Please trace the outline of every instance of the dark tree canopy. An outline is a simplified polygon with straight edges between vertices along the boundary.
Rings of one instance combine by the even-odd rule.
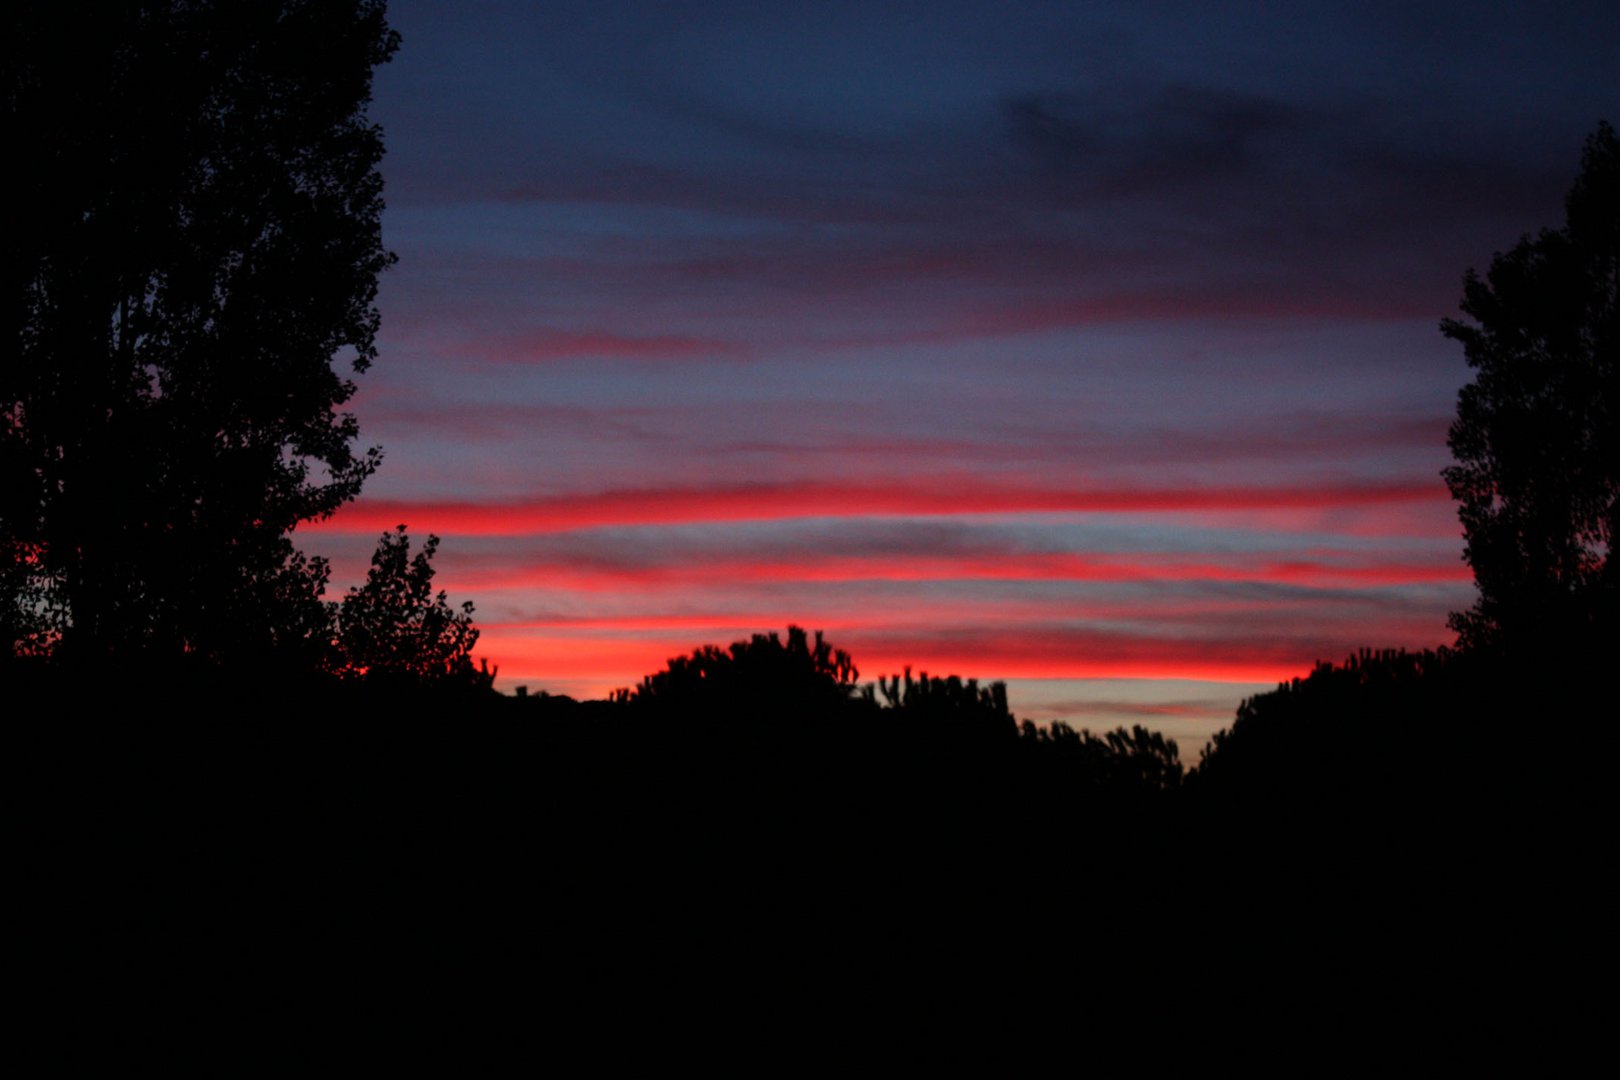
[[[94,8],[26,1],[8,6],[5,133],[13,189],[6,216],[5,358],[0,370],[0,484],[1,627],[19,647],[60,647],[84,656],[243,653],[306,638],[320,622],[324,565],[298,557],[286,535],[299,522],[327,515],[355,494],[379,461],[378,451],[356,451],[357,421],[341,409],[355,390],[341,368],[363,371],[375,355],[377,277],[393,260],[380,241],[382,135],[366,116],[374,70],[398,47],[379,0],[143,0]]]
[[[1620,139],[1606,122],[1587,139],[1579,175],[1566,200],[1566,227],[1522,239],[1511,251],[1495,256],[1485,277],[1468,272],[1461,309],[1473,321],[1445,320],[1442,332],[1461,343],[1477,378],[1462,391],[1448,443],[1458,463],[1444,474],[1458,507],[1480,596],[1474,608],[1451,619],[1463,644],[1539,648],[1578,637],[1591,642],[1613,639],[1620,583],[1613,545],[1620,530],[1620,175]]]
[[[452,610],[443,591],[434,594],[432,561],[439,539],[431,535],[413,557],[404,524],[393,532],[382,534],[364,585],[349,591],[338,609],[338,638],[340,673],[399,683],[428,683],[445,680],[474,681],[471,651],[480,633],[472,624],[473,606],[469,601]]]
[[[634,691],[619,691],[619,699],[645,709],[684,710],[697,714],[760,718],[785,714],[815,716],[831,713],[855,699],[858,671],[848,653],[833,648],[818,631],[812,641],[804,629],[790,625],[786,642],[776,633],[754,635],[749,641],[736,641],[727,650],[709,645],[684,657],[672,658],[664,670],[646,677]]]

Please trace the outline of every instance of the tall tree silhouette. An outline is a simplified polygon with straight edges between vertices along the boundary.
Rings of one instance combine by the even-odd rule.
[[[373,70],[398,47],[379,0],[140,0],[94,10],[26,0],[7,7],[6,142],[11,151],[6,225],[5,356],[0,375],[0,557],[8,560],[3,607],[14,643],[60,632],[63,651],[83,655],[224,655],[272,646],[317,624],[324,565],[298,557],[286,535],[297,522],[324,516],[352,497],[380,460],[378,451],[356,451],[357,423],[340,409],[355,389],[340,367],[363,371],[375,356],[377,275],[393,260],[381,243],[381,133],[366,117]]]
[[[1541,648],[1578,636],[1591,640],[1613,639],[1620,582],[1613,546],[1620,533],[1620,246],[1620,140],[1605,122],[1586,141],[1580,174],[1566,199],[1566,227],[1522,239],[1512,250],[1495,256],[1485,277],[1468,272],[1461,309],[1474,321],[1445,320],[1442,333],[1461,342],[1478,377],[1462,391],[1448,443],[1458,463],[1444,472],[1466,532],[1466,556],[1474,571],[1479,594],[1475,607],[1451,619],[1464,645],[1498,644],[1512,649]]]

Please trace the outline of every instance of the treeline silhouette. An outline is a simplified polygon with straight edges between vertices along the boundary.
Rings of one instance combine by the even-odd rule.
[[[366,985],[497,985],[546,994],[560,1017],[685,1016],[717,1007],[744,1024],[829,1004],[874,1018],[898,1007],[956,1011],[1003,986],[1073,1004],[1202,986],[1238,969],[1270,984],[1317,987],[1380,963],[1416,973],[1381,991],[1384,1008],[1421,1017],[1434,986],[1546,976],[1549,957],[1574,946],[1603,891],[1593,834],[1612,800],[1595,741],[1532,736],[1546,695],[1514,674],[1463,653],[1365,653],[1249,700],[1193,770],[1184,770],[1174,742],[1140,728],[1102,734],[1017,721],[1000,686],[909,672],[863,684],[853,660],[816,635],[793,629],[687,654],[610,700],[504,694],[464,682],[337,678],[10,685],[34,697],[6,726],[18,805],[26,809],[29,924],[71,926],[44,939],[54,979],[133,992],[154,977],[238,995],[283,978],[314,996],[333,973],[358,972]]]
[[[693,1018],[716,1008],[740,1024],[781,1023],[781,1010],[837,1009],[876,1019],[903,1007],[973,1016],[1037,993],[1059,1008],[1181,989],[1210,994],[1234,970],[1272,986],[1315,987],[1309,998],[1272,1007],[1279,1018],[1308,1013],[1324,986],[1347,995],[1365,970],[1398,964],[1409,975],[1379,991],[1390,1016],[1425,1017],[1434,988],[1548,978],[1553,960],[1580,946],[1605,892],[1594,834],[1613,808],[1600,739],[1569,738],[1576,693],[1555,700],[1516,673],[1463,653],[1365,653],[1251,699],[1190,772],[1172,742],[1141,728],[1100,734],[1017,722],[999,685],[910,673],[861,684],[853,659],[797,628],[687,655],[608,701],[500,693],[466,682],[306,678],[9,684],[8,758],[27,837],[26,925],[59,928],[34,941],[52,978],[117,994],[150,993],[154,978],[235,998],[284,980],[308,997],[343,996],[345,984],[496,988],[509,1009],[543,994],[551,1023],[601,1023],[603,1017]]]
[[[44,666],[10,682],[9,759],[20,764],[38,867],[29,890],[53,918],[74,911],[75,936],[50,943],[64,978],[150,970],[228,985],[242,973],[341,963],[404,976],[520,967],[585,1002],[647,991],[698,967],[760,984],[800,978],[819,986],[862,951],[881,948],[890,990],[924,994],[998,958],[1008,920],[1053,907],[1149,910],[1172,899],[1181,769],[1174,743],[1141,729],[1104,735],[1017,723],[1002,686],[908,672],[863,686],[853,660],[818,635],[792,629],[686,655],[608,701],[502,694],[467,679],[375,680],[312,672],[256,678],[176,672],[70,684]],[[845,988],[852,1001],[876,985]]]

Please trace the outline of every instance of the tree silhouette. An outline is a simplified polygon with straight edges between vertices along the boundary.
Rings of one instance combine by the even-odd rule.
[[[1309,674],[1242,701],[1232,726],[1213,735],[1194,773],[1195,788],[1206,795],[1252,801],[1255,805],[1297,807],[1308,804],[1338,808],[1375,801],[1408,800],[1428,789],[1443,790],[1463,784],[1469,744],[1489,744],[1506,730],[1482,705],[1485,701],[1507,702],[1501,687],[1490,685],[1485,669],[1498,667],[1451,650],[1421,651],[1363,649],[1340,664],[1319,662]],[[1514,743],[1512,753],[1523,762],[1527,749]]]
[[[1462,390],[1448,443],[1458,463],[1444,472],[1466,533],[1466,556],[1474,571],[1479,597],[1472,610],[1451,617],[1463,645],[1546,648],[1576,636],[1613,640],[1620,572],[1612,555],[1620,527],[1620,273],[1620,139],[1606,122],[1587,139],[1580,174],[1566,199],[1566,226],[1522,239],[1511,251],[1495,256],[1485,277],[1467,273],[1461,310],[1474,321],[1444,320],[1441,331],[1462,344],[1477,379]]]
[[[940,725],[951,725],[962,731],[989,738],[1013,738],[1020,729],[1009,709],[1005,684],[1000,681],[981,688],[976,679],[964,680],[957,676],[933,677],[922,671],[915,680],[908,666],[902,674],[887,678],[880,676],[876,684],[865,688],[866,697],[874,702],[880,692],[887,710],[904,718]]]
[[[394,258],[381,245],[381,133],[366,117],[373,69],[398,47],[381,2],[146,0],[95,9],[27,1],[7,7],[6,133],[13,190],[6,221],[5,358],[0,370],[0,554],[8,563],[3,607],[14,647],[61,637],[61,651],[86,657],[254,655],[317,624],[324,564],[298,557],[286,535],[298,521],[322,517],[352,497],[379,462],[378,451],[356,452],[357,423],[340,409],[355,391],[338,364],[363,372],[375,355],[377,276]]]
[[[1026,720],[1019,731],[1024,748],[1033,750],[1050,765],[1061,766],[1061,781],[1076,791],[1092,794],[1149,796],[1178,789],[1185,773],[1175,740],[1135,724],[1129,731],[1122,726],[1099,736],[1086,729],[1077,730],[1060,720],[1044,730]]]
[[[618,699],[639,709],[724,720],[734,720],[788,716],[807,718],[828,716],[855,699],[858,671],[848,653],[833,648],[818,630],[812,643],[805,629],[790,625],[786,642],[776,633],[753,635],[750,640],[734,642],[727,650],[708,645],[684,657],[671,658],[664,670],[646,677],[634,691],[619,691]]]
[[[480,633],[472,624],[473,604],[465,602],[458,611],[451,608],[443,591],[434,594],[432,561],[439,539],[431,535],[413,557],[405,525],[399,525],[393,533],[382,534],[364,585],[350,590],[337,610],[340,673],[389,682],[433,682],[448,679],[475,680],[470,653]]]

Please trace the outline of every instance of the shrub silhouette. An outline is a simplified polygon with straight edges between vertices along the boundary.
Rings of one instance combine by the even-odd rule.
[[[1460,735],[1467,730],[1474,744],[1487,744],[1500,736],[1487,701],[1489,673],[1466,656],[1447,649],[1418,651],[1364,649],[1341,664],[1319,663],[1310,674],[1243,701],[1231,727],[1216,734],[1204,751],[1191,783],[1201,793],[1273,809],[1319,807],[1347,811],[1352,807],[1410,801],[1462,780],[1469,752]]]
[[[785,717],[807,718],[838,713],[855,700],[858,672],[848,653],[833,648],[818,630],[812,643],[805,629],[790,625],[786,642],[775,632],[753,635],[750,640],[735,642],[727,649],[707,645],[684,657],[672,658],[663,671],[646,676],[634,690],[619,690],[615,699],[641,712],[678,713],[693,718],[730,719]]]
[[[1087,729],[1078,730],[1060,721],[1043,730],[1027,720],[1020,730],[1021,743],[1039,759],[1048,762],[1048,771],[1059,770],[1063,781],[1097,792],[1152,794],[1173,791],[1181,786],[1184,772],[1176,742],[1136,724],[1130,731],[1122,727],[1098,736]]]
[[[901,719],[941,727],[948,725],[958,730],[992,738],[1011,738],[1018,733],[1017,723],[1008,707],[1005,683],[998,682],[981,688],[976,679],[964,680],[958,676],[932,677],[923,671],[915,681],[907,666],[902,674],[887,678],[880,676],[876,684],[865,689],[866,700],[874,702],[880,693],[888,711]]]

